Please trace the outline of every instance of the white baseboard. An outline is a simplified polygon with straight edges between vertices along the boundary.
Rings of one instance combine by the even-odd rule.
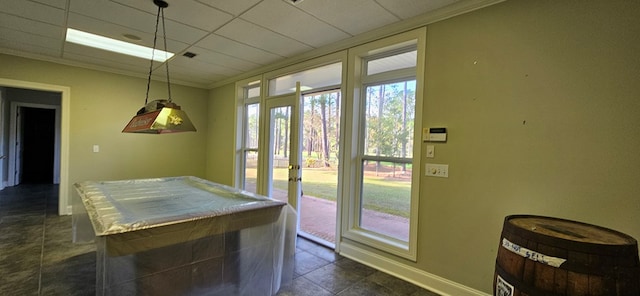
[[[410,266],[405,265],[374,253],[357,247],[357,246],[344,242],[340,243],[340,255],[371,267],[416,285],[442,295],[469,296],[490,296],[490,295],[441,277]]]

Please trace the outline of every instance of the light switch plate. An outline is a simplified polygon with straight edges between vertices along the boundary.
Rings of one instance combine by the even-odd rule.
[[[435,154],[435,150],[434,145],[427,145],[426,148],[426,157],[429,158],[434,158]]]

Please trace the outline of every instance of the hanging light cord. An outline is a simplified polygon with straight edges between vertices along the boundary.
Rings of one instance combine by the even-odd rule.
[[[171,85],[169,77],[169,65],[168,61],[165,61],[166,73],[167,82],[168,96],[168,100],[170,104],[172,102],[171,91]],[[165,21],[164,12],[163,8],[159,8],[162,15],[162,23],[163,33],[164,47],[164,51],[167,52],[166,32],[165,25]]]
[[[157,39],[159,20],[162,9],[159,5],[158,7],[158,11],[156,21],[155,31],[154,36],[153,47],[148,76],[147,86],[146,93],[145,102],[145,106],[147,106],[150,87],[151,77],[153,68],[153,64]],[[164,29],[164,20],[163,22],[163,31]],[[165,45],[166,43],[166,37],[165,39]],[[165,47],[166,49],[166,44]]]

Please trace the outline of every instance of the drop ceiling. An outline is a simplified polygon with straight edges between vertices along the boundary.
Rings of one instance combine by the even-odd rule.
[[[304,0],[292,5],[291,0],[167,0],[169,7],[165,9],[168,51],[178,53],[169,62],[172,82],[203,87],[211,86],[219,82],[346,39],[455,4],[480,2],[468,0]],[[66,28],[72,28],[129,42],[152,47],[157,8],[151,0],[0,0],[0,53],[15,55],[119,73],[146,77],[150,61],[65,42]],[[163,71],[154,71],[154,78],[162,79]],[[197,54],[193,59],[183,56],[186,51]],[[141,40],[132,40],[126,36],[137,36]],[[158,69],[163,64],[155,63],[154,67]]]

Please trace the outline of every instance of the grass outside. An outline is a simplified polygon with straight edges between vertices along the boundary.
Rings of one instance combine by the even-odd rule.
[[[408,218],[410,210],[410,194],[411,186],[410,177],[405,176],[393,178],[388,172],[375,175],[375,171],[366,171],[363,187],[363,204],[365,209],[386,213],[402,217]],[[302,174],[302,189],[305,196],[312,196],[332,201],[336,201],[337,191],[337,172],[331,168],[304,168]],[[288,170],[285,168],[276,168],[274,171],[274,181],[273,186],[278,189],[287,190]],[[255,169],[247,169],[247,178],[251,177],[255,178]],[[401,175],[397,171],[396,176]]]

